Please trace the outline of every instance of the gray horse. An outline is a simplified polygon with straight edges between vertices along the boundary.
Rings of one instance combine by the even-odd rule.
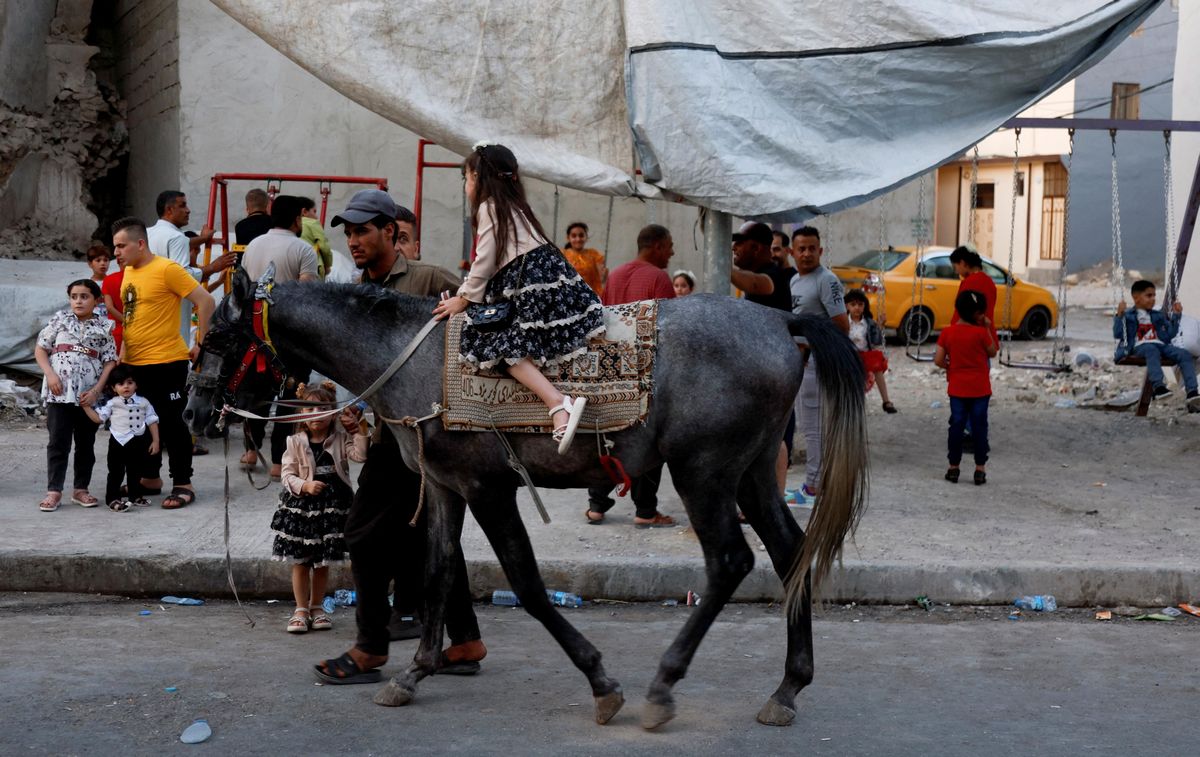
[[[608,436],[631,477],[665,461],[704,552],[708,584],[703,598],[662,658],[641,719],[644,728],[655,728],[674,717],[673,685],[684,676],[700,641],[755,562],[738,523],[738,507],[761,539],[786,590],[788,641],[783,680],[756,716],[765,725],[789,725],[795,717],[795,696],[813,677],[810,588],[826,574],[865,506],[867,474],[863,370],[851,342],[827,321],[792,315],[728,297],[700,295],[660,302],[650,411],[645,423]],[[587,678],[594,696],[596,722],[608,723],[625,701],[619,684],[604,672],[600,652],[549,603],[515,499],[520,480],[508,463],[504,446],[494,433],[446,431],[436,419],[414,429],[392,425],[407,466],[419,469],[418,433],[422,433],[430,534],[426,584],[434,588],[420,645],[412,664],[376,695],[377,703],[396,706],[412,702],[419,681],[437,671],[442,643],[444,600],[452,582],[451,557],[457,549],[467,505],[489,540],[512,587],[527,611],[542,623]],[[370,286],[286,283],[276,286],[269,312],[269,346],[254,336],[250,321],[255,289],[247,276],[238,274],[233,292],[217,310],[204,348],[222,357],[222,377],[229,377],[251,343],[272,349],[290,369],[314,369],[356,393],[371,385],[428,320],[436,302]],[[792,336],[805,336],[817,360],[824,405],[825,459],[821,476],[822,496],[804,534],[777,492],[774,461],[802,375],[802,355]],[[440,326],[369,402],[380,417],[425,416],[442,398],[444,331]],[[549,434],[510,434],[507,438],[539,487],[582,488],[607,481],[595,448],[582,433],[568,455],[559,456]],[[244,407],[266,399],[279,389],[273,381],[245,381],[240,388]],[[211,430],[211,409],[199,394],[188,409],[194,431]]]

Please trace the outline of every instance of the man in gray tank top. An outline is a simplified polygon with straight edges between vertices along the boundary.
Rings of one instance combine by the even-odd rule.
[[[792,253],[797,273],[789,280],[793,313],[830,318],[844,332],[849,332],[849,321],[843,297],[844,291],[843,285],[834,273],[820,264],[822,250],[819,229],[807,225],[792,233]],[[810,356],[805,363],[804,376],[796,404],[798,426],[805,440],[806,452],[806,480],[796,496],[796,503],[813,505],[819,493],[819,477],[822,449],[820,392],[816,372],[815,360]],[[807,352],[807,346],[800,347]]]

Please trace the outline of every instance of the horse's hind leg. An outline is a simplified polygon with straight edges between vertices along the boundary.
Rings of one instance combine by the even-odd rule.
[[[657,674],[649,689],[642,721],[643,728],[653,729],[674,718],[675,706],[671,690],[674,684],[683,677],[704,635],[743,579],[752,570],[754,559],[738,525],[734,503],[736,475],[723,471],[715,476],[711,473],[721,467],[694,461],[670,465],[672,478],[703,549],[706,564],[707,584],[702,604],[694,610],[662,658]]]
[[[513,590],[528,613],[540,622],[560,645],[578,669],[584,673],[591,686],[595,702],[596,723],[605,724],[618,712],[625,700],[619,683],[608,677],[602,665],[600,652],[558,612],[548,599],[528,536],[517,509],[514,489],[510,489],[486,501],[470,501],[472,512],[491,544]]]
[[[779,496],[773,470],[775,456],[769,455],[755,461],[742,479],[738,491],[738,503],[747,520],[761,539],[781,580],[785,581],[803,542],[804,535]],[[758,721],[767,725],[790,725],[795,718],[795,697],[813,678],[813,658],[810,591],[811,583],[806,580],[804,596],[796,614],[787,613],[788,642],[784,678],[777,689],[762,707],[757,716]]]
[[[452,588],[455,574],[454,565],[457,551],[461,550],[460,540],[466,505],[462,497],[455,492],[427,480],[426,485],[427,500],[428,546],[424,578],[431,591],[426,591],[426,615],[422,637],[413,660],[405,671],[377,692],[374,698],[375,703],[386,706],[405,706],[415,698],[417,685],[424,677],[434,674],[440,664],[446,603]],[[414,575],[405,580],[419,580]]]

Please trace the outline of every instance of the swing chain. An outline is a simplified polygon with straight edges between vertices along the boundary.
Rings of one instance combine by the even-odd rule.
[[[1111,281],[1113,289],[1113,311],[1115,312],[1119,303],[1123,298],[1124,281],[1125,277],[1124,272],[1122,238],[1121,232],[1117,153],[1116,148],[1116,130],[1110,128],[1111,156],[1112,242],[1112,262]],[[1121,328],[1121,339],[1122,347],[1127,347],[1127,339],[1126,330]]]
[[[925,247],[925,228],[926,181],[927,175],[923,174],[918,181],[918,199],[917,216],[915,224],[915,248],[916,270],[917,275],[913,277],[911,300],[917,301],[917,306],[912,312],[918,317],[923,319],[927,318],[923,305],[925,272],[923,256]],[[910,357],[914,357],[910,351],[913,344],[913,326],[914,318],[910,317],[905,325],[906,351]],[[927,334],[925,339],[918,341],[916,359],[920,359],[920,347],[927,338]],[[933,325],[931,320],[930,325],[931,331]]]
[[[879,295],[878,299],[879,307],[878,322],[881,329],[886,327],[886,287],[884,283],[885,253],[885,210],[887,198],[887,193],[879,196],[879,218],[878,231],[879,235],[878,244]]]
[[[1011,362],[1011,346],[1013,335],[1013,329],[1012,318],[1014,277],[1015,229],[1019,172],[1019,150],[1021,129],[1017,127],[1014,131],[1014,145],[1010,218],[1010,226],[1008,256],[1008,264],[1006,276],[1006,283],[1007,295],[1005,305],[1005,324],[1007,328],[1006,335],[1004,340],[1006,349],[1003,362]],[[998,329],[997,325],[993,323],[993,327]]]
[[[1163,133],[1164,141],[1163,178],[1164,186],[1166,263],[1167,283],[1163,306],[1164,311],[1168,312],[1177,296],[1180,282],[1180,273],[1176,256],[1175,232],[1175,217],[1171,154],[1171,132],[1165,129]]]
[[[967,242],[974,245],[976,234],[976,213],[978,198],[978,180],[979,158],[979,149],[978,144],[973,146],[971,163],[970,186],[970,201],[968,219]]]
[[[1066,277],[1070,249],[1069,242],[1069,229],[1071,190],[1071,184],[1075,129],[1068,129],[1069,146],[1066,165],[1067,181],[1064,193],[1063,232],[1063,242],[1057,294],[1058,324],[1056,328],[1051,359],[1052,364],[1058,364],[1060,352],[1064,361],[1066,360],[1066,350],[1063,346],[1066,339]]]

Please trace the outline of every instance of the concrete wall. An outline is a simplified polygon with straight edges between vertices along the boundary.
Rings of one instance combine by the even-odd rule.
[[[1129,132],[1118,135],[1117,144],[1125,267],[1149,272],[1162,269],[1165,249],[1163,182],[1162,176],[1163,138],[1158,132]],[[1113,82],[1137,83],[1144,88],[1172,77],[1176,67],[1176,42],[1179,12],[1167,1],[1145,22],[1140,33],[1127,39],[1106,58],[1076,79],[1075,112],[1098,104],[1095,109],[1076,113],[1077,117],[1109,118]],[[1070,252],[1069,270],[1074,271],[1111,259],[1111,145],[1107,132],[1077,132],[1071,181]],[[1139,95],[1140,119],[1170,119],[1172,115],[1172,88],[1169,84]],[[1191,46],[1195,46],[1197,37],[1193,34]]]
[[[177,186],[188,194],[194,229],[202,225],[213,172],[256,172],[380,176],[388,178],[393,196],[402,204],[412,206],[418,137],[347,99],[300,68],[207,1],[141,0],[147,20],[156,19],[153,29],[139,28],[138,48],[159,55],[160,63],[146,67],[159,72],[158,81],[146,80],[145,87],[161,104],[140,114],[130,171],[133,211],[152,216],[153,196],[160,189]],[[662,223],[672,230],[677,246],[672,266],[700,271],[702,256],[691,238],[697,211],[686,206],[621,199],[615,201],[610,243],[610,267],[634,258],[636,233],[647,222]],[[462,256],[461,179],[457,170],[428,169],[425,176],[423,211],[423,256],[432,262],[455,267]],[[557,240],[564,241],[566,223],[578,219],[590,224],[593,246],[603,250],[609,199],[563,189],[559,194]],[[530,180],[531,205],[547,228],[554,218],[554,187]],[[250,184],[230,185],[230,213],[234,221],[243,216],[243,197]],[[339,210],[357,187],[335,186],[329,202],[331,211]],[[316,185],[284,185],[283,192],[317,196]],[[438,148],[429,149],[428,160],[456,161],[460,158]],[[172,66],[171,51],[177,49],[178,68]],[[177,27],[177,46],[171,38]],[[339,247],[338,234],[330,238]]]
[[[130,147],[130,168],[126,193],[127,211],[151,224],[155,220],[154,201],[159,191],[178,188],[180,184],[180,102],[178,8],[176,0],[118,0],[118,36],[121,53],[117,63],[117,74],[122,94],[127,104],[127,125]],[[209,5],[205,2],[183,2],[184,7]]]

